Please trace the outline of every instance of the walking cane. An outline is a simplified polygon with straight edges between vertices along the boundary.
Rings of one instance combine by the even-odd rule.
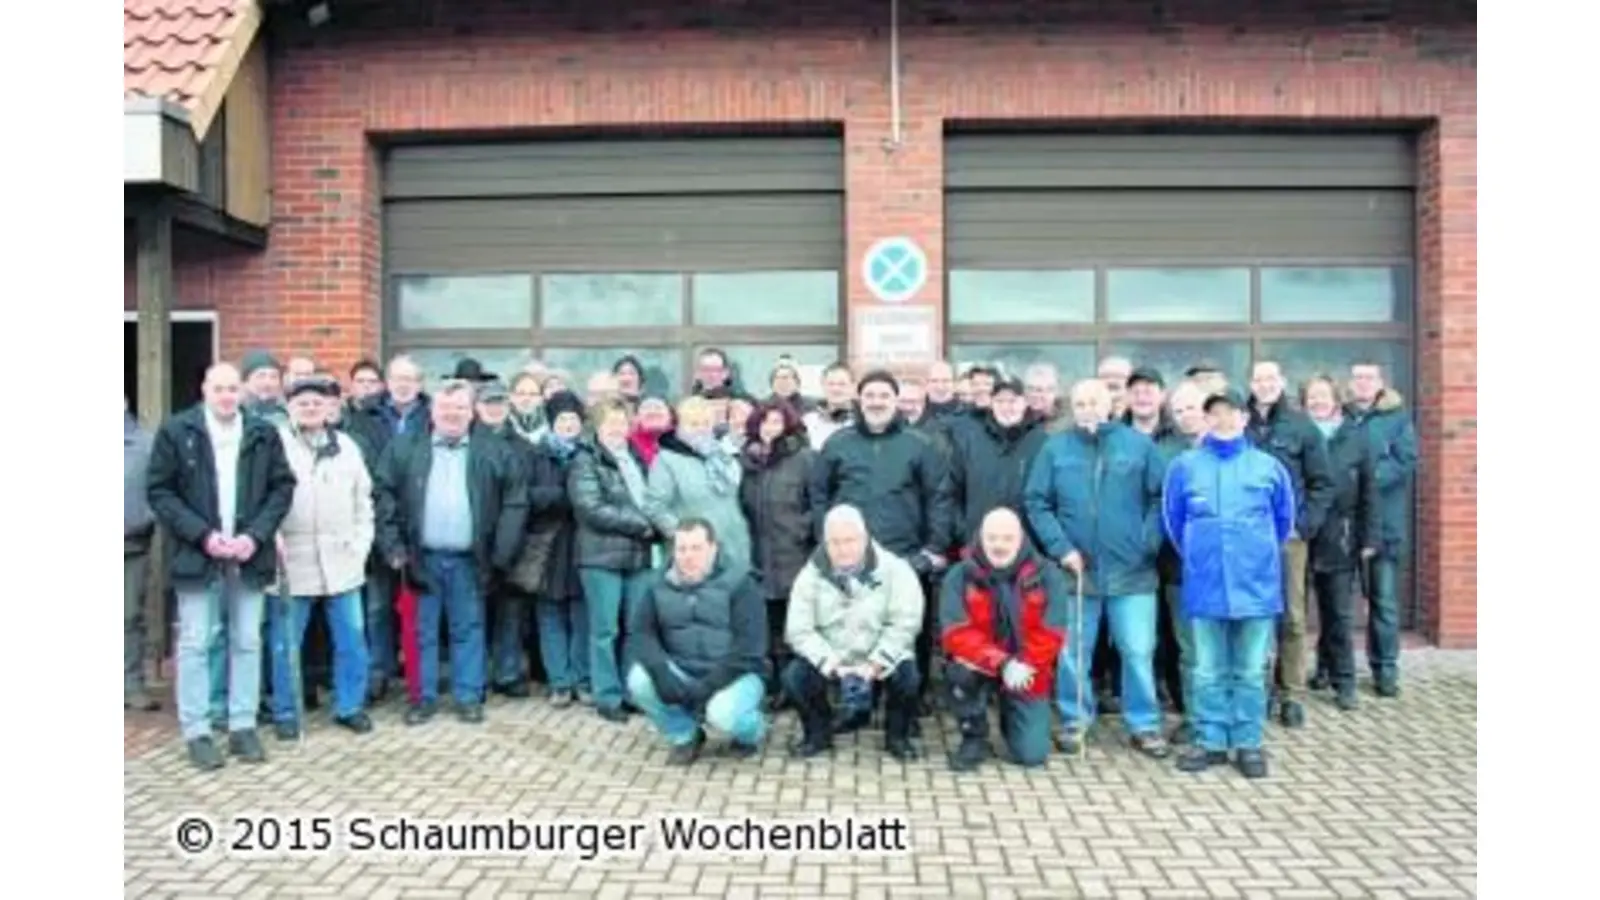
[[[1078,634],[1073,637],[1076,664],[1075,668],[1076,710],[1081,715],[1084,709],[1084,681],[1087,674],[1084,669],[1083,650],[1084,616],[1084,574],[1081,570],[1076,574],[1075,609],[1075,616],[1078,627]],[[1082,760],[1086,759],[1087,729],[1078,736],[1077,759]]]
[[[297,746],[302,746],[306,729],[303,687],[301,676],[301,644],[303,636],[295,625],[293,598],[288,579],[286,561],[280,551],[277,561],[278,592],[276,598],[283,636],[286,645],[289,668],[288,676],[294,700],[295,718],[297,725]]]

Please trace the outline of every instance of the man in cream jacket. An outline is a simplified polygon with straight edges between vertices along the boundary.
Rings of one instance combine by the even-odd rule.
[[[293,501],[279,531],[280,579],[276,592],[281,599],[270,606],[269,625],[273,677],[272,704],[277,737],[294,741],[303,725],[294,692],[297,672],[290,664],[292,652],[302,645],[313,602],[322,604],[333,645],[334,722],[357,735],[371,731],[372,722],[364,710],[369,678],[368,649],[364,627],[364,589],[367,562],[374,538],[373,484],[358,443],[349,435],[328,426],[328,407],[339,404],[338,383],[323,376],[294,381],[287,390],[290,421],[279,429],[286,458],[297,480]]]
[[[860,509],[838,504],[824,516],[824,543],[800,571],[791,591],[784,637],[795,655],[782,674],[783,690],[802,718],[803,738],[793,751],[804,758],[830,750],[833,734],[857,730],[870,718],[879,684],[885,694],[885,751],[904,762],[920,755],[909,733],[917,710],[920,679],[914,656],[915,641],[922,625],[924,600],[917,574],[908,563],[873,542]],[[838,682],[844,710],[836,721],[828,697],[830,684]]]

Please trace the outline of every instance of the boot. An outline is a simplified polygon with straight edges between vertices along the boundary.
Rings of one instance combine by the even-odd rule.
[[[969,735],[963,737],[959,746],[949,757],[949,766],[952,771],[961,772],[973,771],[991,756],[991,747],[985,738]]]

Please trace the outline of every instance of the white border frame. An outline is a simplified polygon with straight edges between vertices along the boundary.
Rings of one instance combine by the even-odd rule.
[[[215,310],[175,310],[170,312],[170,322],[175,323],[206,323],[212,326],[212,357],[210,363],[214,364],[220,360],[220,316]],[[124,310],[124,323],[139,321],[138,311]]]

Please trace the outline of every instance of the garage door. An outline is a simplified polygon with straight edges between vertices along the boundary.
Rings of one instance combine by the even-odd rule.
[[[1342,370],[1354,359],[1371,357],[1387,363],[1404,385],[1411,372],[1415,170],[1409,141],[1400,135],[1040,134],[1036,135],[951,135],[946,147],[949,332],[954,358],[1022,363],[1046,356],[1070,375],[1092,375],[1097,358],[1116,352],[1160,367],[1170,378],[1197,360],[1211,361],[1240,378],[1255,357],[1282,360],[1295,381],[1318,370]]]
[[[605,140],[392,147],[384,168],[384,261],[387,277],[386,350],[411,352],[432,375],[447,373],[461,356],[472,355],[497,372],[514,371],[533,355],[582,378],[629,352],[644,360],[653,389],[677,392],[687,384],[695,351],[712,345],[725,350],[752,391],[762,389],[773,358],[787,351],[805,363],[826,364],[839,356],[843,243],[842,146],[837,139],[806,137]]]
[[[1214,363],[1241,384],[1255,359],[1279,360],[1293,384],[1318,371],[1346,377],[1353,361],[1383,362],[1392,381],[1409,395],[1413,368],[1415,162],[1408,137],[1391,134],[1101,134],[950,135],[946,144],[948,321],[953,360],[1000,362],[1016,370],[1040,359],[1055,362],[1068,380],[1093,374],[1098,359],[1114,353],[1160,369],[1171,381],[1196,362]]]

